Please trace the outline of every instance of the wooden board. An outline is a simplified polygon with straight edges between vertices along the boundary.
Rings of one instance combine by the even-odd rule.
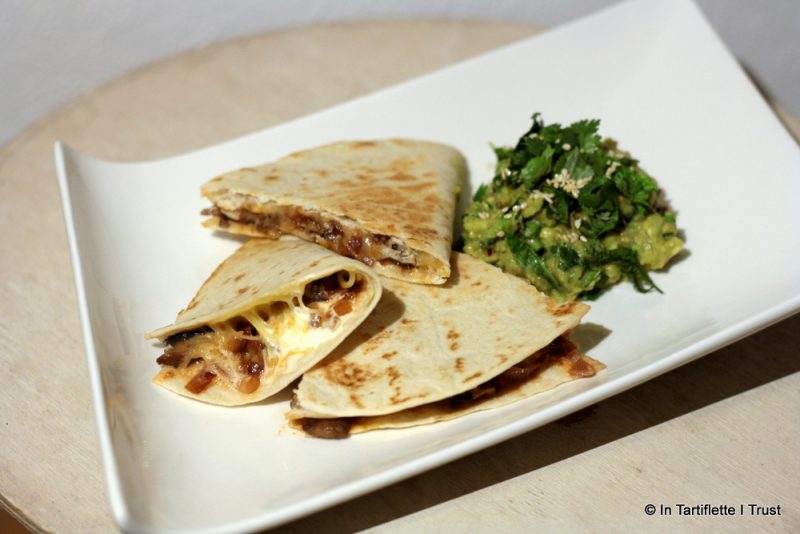
[[[292,29],[210,46],[131,73],[70,103],[31,126],[0,151],[0,219],[4,231],[0,270],[0,357],[6,372],[0,392],[0,503],[33,531],[80,532],[113,532],[104,485],[65,232],[52,157],[52,143],[60,138],[83,152],[105,159],[134,161],[176,154],[274,125],[421,74],[534,33],[536,28],[485,22],[399,21],[350,23]],[[653,529],[800,530],[800,360],[800,316],[796,316],[716,353],[568,418],[466,458],[283,527],[286,532],[349,531],[380,527],[382,531],[476,531]],[[768,517],[678,517],[675,505],[708,503],[782,505],[783,515]],[[644,508],[648,503],[671,505],[673,516],[646,516]]]

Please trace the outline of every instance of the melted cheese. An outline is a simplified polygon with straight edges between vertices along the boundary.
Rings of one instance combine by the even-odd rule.
[[[263,371],[259,375],[261,380],[286,368],[294,357],[304,355],[329,339],[334,333],[339,320],[332,307],[345,296],[347,292],[335,293],[330,299],[314,303],[313,309],[304,304],[303,300],[306,284],[294,288],[268,301],[257,304],[246,311],[224,320],[208,325],[213,332],[197,335],[175,345],[186,357],[176,371],[189,380],[199,372],[210,369],[218,376],[213,384],[224,384],[235,389],[251,376],[242,367],[243,358],[247,358],[247,353],[242,351],[234,352],[229,349],[242,341],[260,341],[266,348],[261,352],[264,359]],[[340,287],[351,290],[359,279],[355,273],[345,271],[336,274]],[[249,335],[241,331],[244,318],[256,331],[257,335]],[[188,364],[194,358],[203,358],[204,365]],[[316,315],[318,326],[312,326]],[[325,315],[328,320],[320,320]]]

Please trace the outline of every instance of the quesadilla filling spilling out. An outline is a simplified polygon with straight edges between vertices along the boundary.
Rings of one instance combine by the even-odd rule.
[[[275,299],[253,307],[239,315],[194,329],[173,334],[164,341],[169,347],[156,360],[162,367],[160,375],[167,380],[178,376],[185,381],[184,387],[188,392],[198,395],[212,387],[225,387],[247,395],[256,392],[263,378],[280,370],[293,355],[299,354],[331,337],[341,318],[353,311],[357,301],[364,292],[365,283],[360,274],[344,271],[312,281],[279,299]],[[282,351],[285,346],[293,347],[292,352]]]
[[[569,338],[569,334],[565,333],[557,338],[548,345],[505,371],[469,390],[430,404],[409,408],[404,411],[413,416],[411,412],[425,410],[428,416],[433,411],[445,416],[471,412],[477,410],[481,404],[512,391],[537,378],[540,373],[551,366],[559,365],[573,378],[581,378],[595,376],[596,370],[583,356]],[[369,417],[343,417],[341,418],[303,418],[292,421],[293,425],[300,428],[307,434],[313,437],[328,439],[343,439],[349,436],[351,428],[361,420]],[[296,397],[292,402],[292,408],[298,407]]]
[[[340,255],[356,259],[372,267],[378,264],[384,267],[406,270],[436,271],[438,265],[436,259],[424,252],[413,250],[397,238],[370,232],[352,220],[294,206],[287,206],[270,203],[258,207],[263,212],[254,212],[243,207],[231,210],[215,206],[203,210],[201,214],[214,218],[221,229],[229,228],[232,223],[245,226],[254,235],[276,238],[285,233],[295,235],[324,246]]]

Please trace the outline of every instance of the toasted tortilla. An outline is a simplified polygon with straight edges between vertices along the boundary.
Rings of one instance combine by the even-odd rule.
[[[340,254],[360,260],[387,277],[423,284],[441,284],[449,277],[450,268],[449,259],[458,191],[466,168],[463,156],[455,149],[438,143],[401,139],[339,142],[293,153],[274,162],[252,168],[245,168],[216,177],[202,186],[202,194],[214,204],[203,213],[211,216],[204,224],[208,227],[239,234],[273,238],[285,232],[315,242]]]
[[[314,244],[287,235],[279,240],[253,239],[243,245],[214,271],[173,324],[151,332],[144,337],[158,339],[167,344],[165,352],[157,361],[163,366],[152,381],[178,394],[219,405],[237,405],[259,401],[279,391],[328,354],[367,317],[379,301],[382,289],[376,274],[361,263],[335,254]]]
[[[370,317],[325,359],[304,375],[295,391],[291,411],[286,415],[294,427],[301,427],[311,420],[344,418],[349,431],[354,433],[381,428],[395,428],[429,423],[461,416],[474,411],[499,406],[552,388],[580,377],[594,375],[603,365],[580,354],[567,338],[589,309],[588,305],[576,302],[561,302],[546,296],[526,281],[464,254],[453,253],[451,277],[444,286],[425,286],[384,279],[384,291],[380,302]],[[524,380],[500,391],[492,385],[504,373],[518,371],[527,365],[531,370]]]

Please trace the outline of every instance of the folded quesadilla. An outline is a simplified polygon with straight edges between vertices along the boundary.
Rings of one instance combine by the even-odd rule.
[[[304,375],[295,391],[291,409],[287,415],[291,425],[315,437],[336,438],[380,428],[400,428],[450,419],[476,411],[503,405],[555,387],[577,378],[592,376],[605,366],[581,354],[569,338],[569,332],[576,327],[589,308],[585,303],[560,302],[539,292],[529,283],[467,255],[453,253],[452,275],[444,286],[425,286],[384,279],[383,297],[369,318],[327,357]]]
[[[366,318],[379,301],[382,289],[376,274],[359,262],[339,256],[314,244],[288,236],[278,240],[253,239],[247,242],[220,265],[206,281],[186,308],[179,313],[174,324],[148,333],[146,338],[158,338],[168,347],[156,361],[162,368],[152,381],[179,394],[214,404],[238,405],[261,400],[279,391],[324,357]]]
[[[450,269],[449,261],[457,196],[465,169],[464,158],[457,150],[437,143],[398,139],[338,142],[291,154],[274,162],[252,168],[245,168],[216,177],[202,186],[202,194],[214,204],[202,213],[209,216],[206,226],[239,234],[274,238],[283,233],[295,235],[367,264],[384,276],[418,283],[441,284],[448,278]]]

